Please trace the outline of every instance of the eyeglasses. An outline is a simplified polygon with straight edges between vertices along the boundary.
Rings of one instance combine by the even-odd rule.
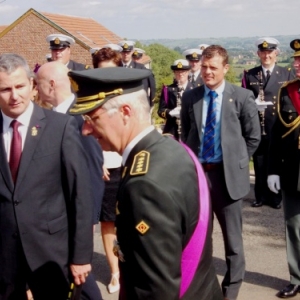
[[[90,116],[85,114],[86,115],[82,115],[82,117],[84,121],[85,122],[89,125],[92,125],[90,126],[94,125],[95,121],[99,118],[100,118],[100,116],[108,111],[109,110],[104,110],[104,111],[97,115],[95,115],[91,117]]]

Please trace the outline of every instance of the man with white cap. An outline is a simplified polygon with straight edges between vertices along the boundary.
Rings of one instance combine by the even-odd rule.
[[[197,47],[199,47],[199,49],[203,51],[205,49],[210,45],[206,44],[201,44]]]
[[[190,73],[189,76],[189,80],[193,85],[194,87],[199,86],[203,84],[203,81],[201,77],[201,69],[200,71],[201,65],[201,60],[202,50],[198,49],[187,49],[182,53],[183,57],[184,55],[187,61],[188,60],[191,67]]]
[[[82,70],[87,69],[90,67],[87,65],[83,65],[85,64],[78,63],[70,59],[71,53],[71,51],[70,46],[74,44],[75,44],[75,40],[71,37],[66,35],[57,33],[58,34],[51,34],[47,36],[46,41],[49,43],[52,57],[53,62],[54,61],[59,61],[66,65],[70,70]]]
[[[266,102],[271,102],[270,105],[265,106],[260,109],[259,113],[261,125],[262,137],[259,147],[253,156],[255,175],[255,196],[256,200],[252,203],[252,207],[259,207],[265,204],[267,204],[276,209],[281,209],[281,193],[276,194],[270,191],[267,185],[267,171],[268,151],[271,132],[274,122],[277,116],[277,112],[276,108],[278,91],[282,84],[291,79],[291,74],[290,69],[284,68],[276,65],[277,56],[279,52],[278,45],[279,45],[279,41],[271,37],[262,37],[257,40],[255,44],[258,48],[257,53],[261,62],[260,66],[253,68],[248,71],[244,71],[244,75],[242,81],[242,87],[251,90],[254,94],[256,99],[260,96],[259,100],[263,100]]]
[[[299,141],[300,127],[300,92],[300,39],[296,39],[290,42],[291,48],[295,51],[293,55],[294,61],[293,65],[295,70],[296,79],[285,83],[279,90],[277,107],[278,113],[272,131],[269,152],[268,181],[268,185],[271,191],[277,194],[281,189],[282,193],[286,230],[286,236],[287,258],[290,276],[290,284],[279,292],[277,296],[281,298],[287,298],[296,296],[300,291],[300,269],[299,265],[300,259],[300,238],[299,234],[300,214],[300,191],[299,168],[299,159],[300,145]]]
[[[145,52],[143,49],[139,48],[134,48],[133,54],[132,55],[132,59],[136,61],[137,61],[143,57],[143,55]]]
[[[146,69],[146,67],[142,64],[137,62],[132,59],[132,55],[134,51],[134,48],[135,42],[133,41],[122,40],[117,44],[122,47],[121,56],[122,54],[122,61],[123,67],[127,68],[142,69]],[[147,94],[150,106],[152,107],[154,103],[153,102],[153,101],[155,97],[156,88],[155,81],[153,73],[147,78],[143,81],[144,84],[144,88]]]
[[[183,92],[193,88],[193,84],[188,80],[188,75],[191,67],[188,61],[183,59],[178,59],[180,60],[175,60],[171,67],[174,74],[175,80],[172,84],[167,86],[165,85],[163,86],[160,99],[158,111],[158,115],[166,121],[164,128],[163,133],[167,133],[173,135],[178,141],[180,134],[180,116],[181,100]]]

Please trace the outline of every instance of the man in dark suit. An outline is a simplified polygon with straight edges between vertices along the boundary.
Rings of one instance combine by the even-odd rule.
[[[104,150],[116,151],[123,156],[123,172],[118,194],[117,215],[116,227],[119,245],[114,249],[119,258],[121,291],[120,289],[120,300],[152,299],[185,299],[194,300],[198,299],[215,300],[223,299],[212,263],[211,232],[212,227],[208,190],[204,174],[195,156],[191,153],[193,160],[183,146],[170,137],[160,135],[150,123],[150,108],[143,87],[142,80],[148,77],[150,72],[146,70],[105,68],[78,72],[69,72],[70,77],[78,84],[77,102],[71,110],[71,113],[84,114],[85,122],[82,134],[92,135],[99,140]],[[109,78],[114,78],[113,83]]]
[[[244,76],[242,80],[242,87],[249,89],[254,93],[255,98],[263,96],[265,102],[272,102],[272,104],[261,108],[259,112],[260,121],[262,125],[262,136],[260,144],[253,156],[255,175],[255,200],[252,204],[253,207],[259,207],[264,204],[268,204],[272,207],[277,209],[281,208],[281,193],[276,194],[270,191],[267,185],[267,167],[269,143],[272,128],[277,115],[277,101],[278,91],[282,84],[291,79],[291,74],[290,69],[284,68],[276,65],[277,56],[279,52],[278,47],[279,43],[276,39],[269,37],[263,37],[265,38],[260,38],[255,42],[258,49],[257,53],[261,61],[261,65],[244,72]]]
[[[203,84],[203,81],[201,77],[201,60],[202,50],[198,49],[186,49],[182,54],[189,62],[191,68],[189,76],[189,80],[192,84],[194,88]]]
[[[227,51],[220,46],[211,45],[202,52],[201,72],[204,85],[183,93],[181,114],[182,122],[182,141],[188,145],[198,157],[206,173],[209,183],[213,210],[220,224],[224,239],[227,270],[222,285],[224,297],[231,300],[237,299],[238,293],[244,277],[245,267],[242,233],[242,199],[250,191],[249,172],[249,160],[255,151],[260,141],[260,127],[253,93],[224,81],[224,77],[229,68]]]
[[[134,51],[134,48],[135,42],[131,41],[122,41],[117,44],[122,47],[121,56],[122,54],[122,61],[123,67],[129,68],[140,69],[146,69],[146,67],[142,64],[137,62],[132,59],[132,55]],[[154,76],[152,72],[151,72],[148,78],[144,79],[143,82],[144,88],[148,97],[149,103],[151,107],[154,105],[154,101],[153,103],[155,97],[156,87]]]
[[[172,71],[173,70],[175,81],[174,83],[168,86],[163,86],[160,99],[158,111],[158,115],[162,118],[166,120],[164,128],[163,133],[168,133],[174,136],[178,141],[179,139],[181,127],[180,122],[180,111],[182,95],[184,91],[189,90],[193,88],[193,84],[188,80],[188,76],[190,68],[191,68],[187,60],[180,59],[175,61],[171,66]]]
[[[32,82],[31,71],[23,58],[15,54],[2,54],[0,58],[0,102],[1,112],[0,116],[2,139],[0,150],[0,241],[0,300],[19,300],[26,299],[26,284],[28,284],[35,300],[56,299],[66,300],[69,289],[69,280],[78,285],[83,284],[91,269],[91,261],[93,249],[92,218],[92,197],[90,191],[90,183],[87,160],[81,141],[76,120],[69,116],[42,109],[31,102]]]
[[[281,189],[283,198],[283,204],[286,229],[287,257],[290,276],[290,284],[278,293],[278,297],[283,298],[295,297],[300,291],[300,270],[299,266],[300,258],[300,239],[299,235],[300,213],[300,182],[299,178],[300,171],[299,166],[300,142],[299,144],[300,128],[300,93],[300,39],[295,39],[289,44],[294,51],[294,67],[297,78],[284,84],[279,90],[278,99],[278,114],[272,130],[269,153],[268,180],[268,186],[273,193],[278,193]]]
[[[39,69],[36,78],[39,95],[41,101],[51,104],[54,111],[61,113],[68,113],[69,110],[75,102],[75,95],[72,93],[70,81],[68,75],[68,68],[60,62],[52,62],[42,65]],[[94,207],[93,216],[93,224],[95,225],[99,223],[100,213],[104,188],[103,174],[102,170],[103,164],[103,156],[101,147],[93,137],[85,136],[81,136],[82,144],[87,155],[91,181],[91,189]],[[83,286],[81,299],[88,299],[99,300],[102,298],[98,287],[91,272],[86,279],[86,282]],[[78,123],[78,128],[80,132],[83,124],[83,118],[79,115],[75,117]]]
[[[51,34],[47,36],[46,40],[49,44],[51,52],[52,57],[52,61],[58,61],[64,64],[71,70],[82,70],[89,69],[89,66],[74,61],[70,59],[71,53],[71,48],[70,50],[71,45],[75,44],[75,40],[71,37],[63,34],[59,34],[57,33],[55,34]]]

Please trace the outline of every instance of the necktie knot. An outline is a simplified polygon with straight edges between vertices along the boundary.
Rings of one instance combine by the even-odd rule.
[[[211,90],[210,90],[208,94],[211,100],[212,100],[216,99],[218,95],[215,91]]]
[[[18,127],[22,124],[16,120],[12,120],[10,124],[10,126],[13,130],[14,131],[18,129]]]

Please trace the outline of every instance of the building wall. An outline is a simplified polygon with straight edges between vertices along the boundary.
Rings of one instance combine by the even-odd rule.
[[[46,41],[46,37],[50,34],[55,33],[59,33],[56,29],[33,14],[32,13],[27,16],[12,29],[2,37],[0,39],[0,53],[6,53],[10,52],[19,54],[25,58],[28,62],[30,67],[33,69],[36,63],[42,64],[46,62],[45,55],[50,52],[49,45]],[[89,51],[80,45],[76,44],[71,46],[71,59],[81,63],[91,65],[91,57]]]

